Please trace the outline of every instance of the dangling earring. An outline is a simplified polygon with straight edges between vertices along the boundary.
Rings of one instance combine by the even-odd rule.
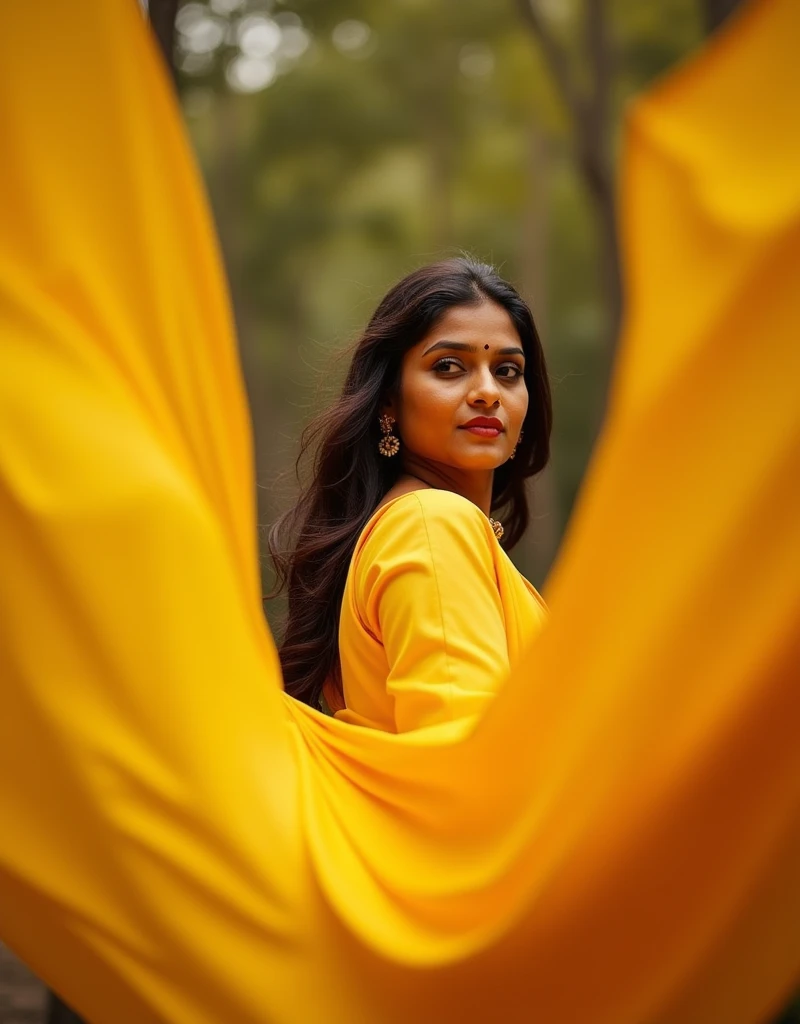
[[[521,443],[523,436],[523,432],[521,430],[516,444],[509,457],[509,459],[513,459],[515,456],[520,443]]]
[[[390,457],[394,456],[399,452],[400,446],[399,438],[392,433],[392,428],[395,422],[394,418],[388,414],[382,414],[379,419],[380,426],[383,436],[379,442],[378,449],[380,454],[386,457]]]

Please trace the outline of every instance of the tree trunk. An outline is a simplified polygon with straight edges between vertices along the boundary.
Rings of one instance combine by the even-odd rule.
[[[703,0],[702,7],[706,34],[710,34],[718,29],[729,16],[740,6],[741,0]]]
[[[84,1024],[83,1020],[76,1014],[64,1003],[60,999],[55,993],[50,992],[47,1014],[46,1024]]]
[[[149,0],[148,7],[148,15],[163,56],[170,73],[174,77],[175,72],[173,59],[175,26],[175,22],[178,6],[178,0]]]
[[[530,301],[538,331],[546,354],[549,345],[547,259],[552,161],[550,144],[536,123],[530,122],[528,143],[527,193],[524,211],[520,253],[520,263],[522,291]],[[537,587],[541,587],[555,558],[560,536],[560,516],[555,474],[551,462],[535,479],[531,495],[532,517],[531,524],[522,543],[522,551],[528,575]]]
[[[606,392],[621,324],[623,303],[621,265],[616,223],[615,180],[609,142],[610,130],[609,109],[612,73],[612,52],[608,37],[606,0],[585,0],[583,30],[583,57],[590,71],[589,88],[581,86],[569,54],[542,15],[536,0],[516,0],[519,11],[538,44],[572,123],[576,160],[595,214],[597,237],[597,267],[605,308],[604,346],[606,354],[603,387]]]
[[[440,258],[453,243],[452,199],[451,194],[454,143],[452,121],[452,83],[456,73],[457,60],[454,44],[443,43],[435,59],[430,64],[425,88],[418,98],[422,121],[422,130],[427,160],[428,245],[435,258]]]

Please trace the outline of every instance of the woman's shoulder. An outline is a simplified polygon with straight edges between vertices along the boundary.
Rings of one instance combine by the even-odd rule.
[[[495,542],[488,519],[477,506],[465,497],[450,491],[434,488],[419,488],[391,498],[376,509],[364,528],[357,544],[356,553],[375,554],[387,549],[395,549],[399,552],[420,546],[436,549],[447,543],[448,536],[456,539],[460,545],[476,545],[487,548]]]
[[[411,490],[391,498],[377,508],[367,525],[398,526],[412,520],[436,522],[446,525],[453,522],[474,524],[491,535],[488,519],[474,503],[461,495],[451,491],[431,487]]]

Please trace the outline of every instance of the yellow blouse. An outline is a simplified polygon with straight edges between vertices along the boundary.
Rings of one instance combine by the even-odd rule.
[[[498,542],[484,514],[470,501],[450,491],[421,488],[391,500],[377,510],[364,528],[353,555],[344,592],[339,637],[345,708],[335,714],[340,721],[398,733],[454,719],[475,718],[497,691],[522,648],[533,641],[545,619],[545,604],[533,586],[520,574]]]
[[[499,550],[479,513],[447,493],[404,497],[375,516],[352,577],[342,635],[351,711],[379,728],[357,728],[287,698],[261,604],[249,420],[211,220],[160,57],[132,0],[0,4],[0,518],[0,937],[93,1024],[485,1024],[746,1024],[769,1019],[800,975],[800,518],[799,287],[800,138],[799,5],[793,0],[761,0],[744,6],[704,52],[632,106],[624,147],[621,232],[626,258],[626,326],[608,419],[558,562],[547,583],[548,623],[540,630],[535,600]],[[352,667],[361,649],[376,678]]]

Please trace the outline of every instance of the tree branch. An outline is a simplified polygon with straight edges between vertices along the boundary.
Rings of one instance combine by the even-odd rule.
[[[585,116],[584,104],[571,72],[567,52],[550,30],[536,5],[536,0],[516,0],[521,16],[537,38],[560,95],[569,113],[579,128]]]

